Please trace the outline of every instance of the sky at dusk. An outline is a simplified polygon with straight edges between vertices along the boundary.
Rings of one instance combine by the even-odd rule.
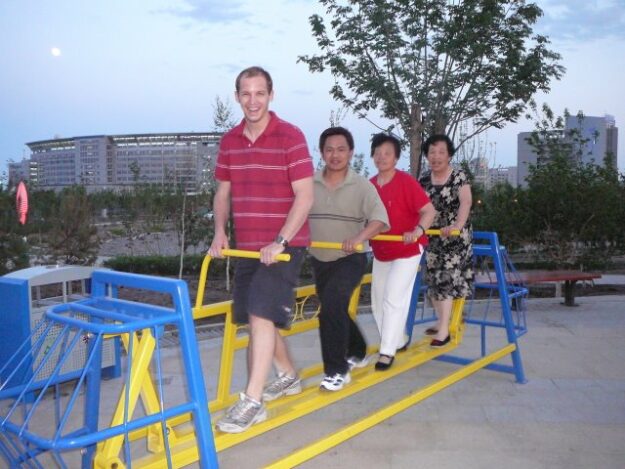
[[[302,128],[315,157],[318,134],[329,125],[330,112],[340,107],[327,93],[334,80],[329,74],[310,74],[305,64],[297,62],[297,55],[318,53],[308,22],[309,15],[323,12],[323,7],[313,0],[1,0],[0,11],[0,174],[6,171],[6,162],[30,156],[25,143],[53,138],[89,135],[168,132],[195,132],[211,130],[215,96],[228,99],[238,120],[242,115],[233,97],[235,75],[248,65],[261,65],[272,73],[275,89],[273,111]],[[538,0],[545,13],[535,29],[551,38],[551,48],[561,54],[567,71],[562,80],[553,82],[550,94],[535,96],[538,103],[547,102],[559,115],[566,108],[575,113],[580,109],[587,115],[613,115],[620,130],[619,169],[625,170],[625,89],[622,76],[625,70],[625,0]],[[517,133],[532,130],[532,124],[523,120],[498,131],[491,130],[483,137],[489,146],[491,165],[515,166]],[[368,154],[369,137],[378,130],[369,122],[347,115],[341,123],[352,130],[356,139],[356,151]]]

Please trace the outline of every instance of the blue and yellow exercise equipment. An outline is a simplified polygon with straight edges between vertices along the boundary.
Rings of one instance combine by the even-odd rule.
[[[191,310],[184,282],[127,274],[95,272],[93,276],[94,288],[92,298],[71,306],[49,310],[41,327],[49,327],[49,323],[62,324],[66,331],[55,345],[65,356],[80,340],[88,340],[90,352],[84,371],[69,394],[65,411],[58,409],[51,434],[45,436],[35,431],[34,414],[49,404],[48,394],[59,396],[64,393],[48,382],[32,380],[25,385],[13,386],[9,380],[0,384],[0,398],[11,401],[9,414],[0,416],[0,454],[13,467],[54,467],[37,465],[38,459],[45,456],[60,467],[77,467],[73,464],[63,466],[66,453],[78,448],[80,466],[107,469],[181,467],[199,461],[202,467],[217,467],[216,453],[248,440],[430,361],[441,360],[461,365],[459,369],[395,402],[273,463],[271,467],[292,467],[316,456],[483,368],[515,374],[516,382],[526,382],[517,340],[526,330],[524,315],[526,288],[508,282],[513,268],[494,233],[475,233],[474,251],[478,269],[491,269],[498,282],[475,286],[487,292],[486,299],[454,300],[450,326],[451,342],[442,348],[429,348],[429,338],[414,339],[406,353],[397,356],[393,367],[384,373],[372,373],[371,367],[353,370],[351,384],[338,393],[321,393],[316,384],[304,388],[303,393],[267,403],[269,418],[240,434],[211,433],[210,414],[218,414],[236,400],[239,389],[232,390],[235,351],[246,348],[248,337],[231,322],[231,301],[203,305],[210,259],[207,255],[202,266],[195,307]],[[214,399],[208,402],[200,358],[191,320],[224,316],[221,357],[216,380]],[[165,329],[178,328],[181,358],[184,363],[188,400],[169,407],[163,376],[160,345]],[[122,339],[127,355],[115,402],[106,409],[102,408],[101,380],[97,365],[101,343],[116,337]],[[314,307],[308,304],[314,296],[314,285],[297,288],[296,319],[290,330],[281,332],[289,336],[316,329],[318,325]],[[173,307],[165,308],[118,300],[117,289],[125,286],[163,291],[173,298]],[[414,326],[435,319],[418,300],[423,293],[418,274],[406,333],[412,338]],[[462,343],[467,324],[480,327],[480,350],[472,358],[452,354]],[[84,396],[85,403],[77,412],[84,422],[75,430],[66,431],[66,425],[80,395]],[[504,333],[504,344],[490,350],[486,332],[498,330]],[[299,371],[303,380],[322,374],[322,364],[315,364]],[[258,253],[225,249],[224,254],[230,256],[258,257]],[[356,315],[360,287],[352,296],[349,314]],[[316,247],[341,248],[335,243],[317,243]],[[30,404],[24,397],[33,391],[38,397]],[[495,363],[507,356],[511,357],[511,365]],[[369,273],[363,279],[363,284],[372,281]],[[33,345],[31,353],[42,353]],[[111,423],[103,421],[107,411]]]

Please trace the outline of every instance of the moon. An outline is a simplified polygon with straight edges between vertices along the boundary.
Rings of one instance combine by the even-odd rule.
[[[52,56],[57,57],[59,57],[61,54],[61,50],[57,47],[53,47],[52,46],[51,51]]]

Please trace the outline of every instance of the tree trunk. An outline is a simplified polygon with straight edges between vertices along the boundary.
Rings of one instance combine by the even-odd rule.
[[[417,104],[412,104],[411,111],[410,128],[408,135],[410,158],[410,172],[417,180],[421,173],[422,153],[421,149],[422,141],[423,122],[422,118],[421,107]]]

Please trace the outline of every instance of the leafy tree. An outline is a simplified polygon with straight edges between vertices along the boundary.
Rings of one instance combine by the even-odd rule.
[[[359,174],[365,177],[369,177],[369,171],[365,164],[365,153],[354,153],[351,162],[351,166],[354,171]]]
[[[543,12],[537,5],[520,0],[320,0],[330,19],[315,14],[310,17],[312,32],[321,51],[320,55],[303,55],[297,59],[307,64],[311,72],[330,71],[336,81],[330,92],[334,98],[365,119],[373,109],[394,123],[386,130],[402,133],[410,148],[410,166],[413,174],[418,175],[421,169],[420,149],[423,135],[435,132],[445,132],[453,138],[462,123],[471,119],[475,125],[473,136],[491,127],[500,128],[507,122],[516,120],[522,113],[531,97],[538,91],[548,91],[551,80],[560,78],[565,69],[557,63],[561,56],[548,49],[548,37],[534,33],[532,28]]]
[[[48,238],[49,245],[54,259],[63,261],[68,264],[92,264],[96,259],[100,244],[96,228],[93,222],[93,213],[84,186],[73,186],[63,189],[60,195],[60,205],[50,232]]]
[[[542,116],[536,121],[536,129],[527,140],[537,155],[537,163],[529,168],[526,208],[528,212],[528,222],[522,226],[528,239],[532,239],[538,255],[551,261],[558,267],[602,266],[623,244],[623,227],[625,223],[623,204],[623,184],[608,154],[603,166],[583,162],[589,139],[583,136],[580,127],[566,128],[565,123],[570,114],[566,112],[559,118],[545,104]],[[577,115],[579,122],[583,122],[583,113]]]
[[[27,227],[30,227],[29,233],[47,233],[52,227],[54,223],[53,215],[58,209],[60,199],[58,194],[51,190],[34,190],[29,193],[29,210]]]
[[[0,183],[0,276],[15,270],[28,267],[29,263],[28,252],[28,247],[21,233],[21,229],[18,224],[15,206],[15,196],[6,190],[4,185]]]
[[[137,160],[134,160],[129,163],[128,167],[131,172],[133,181],[133,185],[135,186],[138,184],[141,174],[140,175],[141,171],[140,165],[139,165]]]
[[[28,246],[24,241],[22,237],[15,233],[10,233],[0,232],[0,275],[3,275],[12,271],[29,267]]]
[[[216,96],[213,105],[213,131],[225,133],[238,124],[234,116],[231,105],[228,99],[224,101],[218,96]]]
[[[217,96],[215,99],[213,119],[213,130],[219,132],[225,133],[234,127],[238,123],[234,120],[232,109],[228,100],[224,102]],[[226,260],[226,289],[230,291],[230,256]],[[233,239],[233,225],[231,221],[229,221],[226,227],[228,238]],[[214,179],[214,163],[211,168],[211,188],[216,186]],[[181,251],[181,266],[183,262],[183,255],[184,251]],[[211,228],[214,229],[213,223],[211,220]],[[212,206],[212,194],[211,196],[211,208]],[[212,232],[206,232],[207,236]],[[231,216],[229,220],[233,219]]]
[[[502,244],[511,250],[523,245],[528,241],[527,232],[523,228],[527,223],[527,212],[525,208],[525,201],[526,191],[520,188],[513,187],[507,183],[502,183],[494,186],[488,190],[484,190],[481,185],[472,186],[473,196],[473,204],[472,214],[474,229],[481,231],[492,231],[497,232]]]
[[[230,101],[227,98],[224,100],[218,96],[216,96],[213,104],[212,131],[224,134],[236,126],[238,122],[235,118]],[[208,186],[212,193],[216,187],[216,182],[214,178],[214,173],[216,162],[216,158],[213,158],[209,161],[205,162],[205,167],[209,169]]]

